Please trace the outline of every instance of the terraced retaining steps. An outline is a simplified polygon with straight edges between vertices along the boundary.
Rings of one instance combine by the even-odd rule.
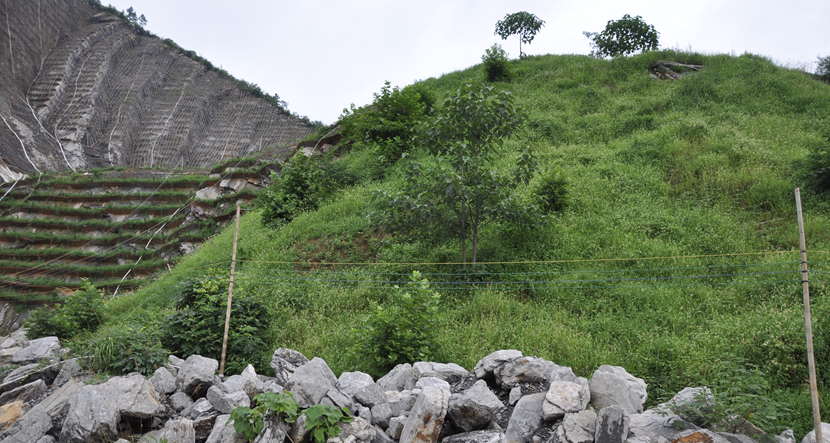
[[[210,171],[103,170],[92,173],[57,174],[18,182],[0,201],[0,300],[20,304],[41,304],[45,302],[59,302],[60,295],[80,286],[82,278],[87,278],[108,293],[133,289],[155,274],[167,271],[178,257],[193,250],[234,217],[236,202],[246,203],[256,197],[256,191],[265,185],[270,171],[278,168],[275,163],[259,162],[233,168],[217,167]],[[7,184],[0,195],[8,190]]]

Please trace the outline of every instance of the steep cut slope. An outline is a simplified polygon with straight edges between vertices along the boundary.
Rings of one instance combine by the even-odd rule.
[[[1,37],[0,54],[0,176],[6,181],[18,179],[20,175],[52,170],[79,170],[109,166],[150,167],[207,167],[230,158],[250,155],[268,147],[283,146],[312,134],[313,127],[285,110],[240,88],[237,82],[179,53],[159,38],[145,36],[119,18],[101,10],[89,0],[6,0],[0,9]]]

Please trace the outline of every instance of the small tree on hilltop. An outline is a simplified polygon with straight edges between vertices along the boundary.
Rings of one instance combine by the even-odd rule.
[[[377,211],[370,216],[380,229],[424,239],[459,238],[462,244],[462,263],[466,266],[468,241],[472,248],[471,263],[476,264],[478,246],[481,232],[490,223],[500,221],[539,225],[545,220],[537,202],[520,199],[519,188],[528,184],[538,164],[530,153],[523,152],[514,171],[498,171],[493,168],[500,145],[520,126],[523,114],[516,106],[509,92],[497,91],[483,84],[465,84],[443,102],[432,120],[424,125],[422,140],[434,157],[422,163],[414,161],[410,163],[402,190],[394,192],[380,192]]]
[[[505,40],[512,35],[518,37],[520,44],[520,58],[523,54],[521,48],[522,43],[530,44],[534,38],[536,34],[545,23],[545,22],[533,14],[524,11],[506,15],[504,19],[497,22],[495,30],[495,34]]]
[[[830,55],[823,57],[818,56],[817,66],[815,74],[824,82],[830,83]]]
[[[659,34],[652,25],[645,23],[640,16],[632,17],[626,13],[620,20],[609,20],[604,31],[598,33],[586,31],[582,33],[591,40],[593,49],[591,55],[600,58],[631,54],[637,51],[655,50],[659,47],[658,38]]]

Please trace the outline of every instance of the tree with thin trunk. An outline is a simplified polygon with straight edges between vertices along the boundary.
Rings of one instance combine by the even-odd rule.
[[[527,151],[522,152],[517,165],[512,171],[499,171],[493,166],[503,143],[520,125],[524,115],[516,106],[510,93],[505,91],[496,92],[494,88],[481,84],[466,84],[445,100],[431,119],[423,125],[420,139],[430,155],[409,163],[403,189],[389,192],[381,191],[375,210],[370,216],[380,229],[396,234],[408,235],[415,239],[427,239],[456,238],[461,240],[461,257],[463,265],[467,265],[469,244],[471,264],[475,265],[482,232],[485,227],[494,222],[514,222],[535,225],[541,224],[545,218],[536,202],[521,200],[519,190],[529,183],[537,167],[536,159]]]
[[[505,40],[512,35],[516,36],[519,39],[520,59],[523,55],[521,48],[522,43],[530,44],[534,38],[536,34],[546,22],[533,14],[523,11],[515,13],[506,15],[504,19],[497,22],[495,30],[495,34]]]

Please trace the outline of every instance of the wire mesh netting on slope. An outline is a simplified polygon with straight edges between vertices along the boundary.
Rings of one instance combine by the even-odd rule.
[[[7,1],[0,8],[0,23],[7,24],[0,54],[0,71],[4,79],[0,89],[0,156],[12,172],[1,174],[6,180],[16,172],[31,174],[50,170],[72,170],[111,166],[164,168],[189,167],[205,168],[227,159],[254,154],[270,148],[285,146],[309,136],[314,130],[313,126],[291,114],[271,100],[259,98],[244,85],[212,67],[181,54],[167,43],[144,34],[115,16],[102,11],[83,0],[37,0],[29,2]]]

